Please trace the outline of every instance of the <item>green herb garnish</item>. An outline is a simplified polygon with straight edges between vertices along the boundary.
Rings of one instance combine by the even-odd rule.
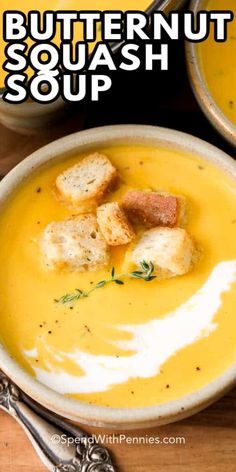
[[[115,268],[113,266],[111,273],[110,278],[99,282],[91,289],[87,291],[82,291],[84,290],[77,289],[72,293],[66,294],[54,302],[65,305],[66,304],[71,304],[77,301],[90,296],[92,292],[96,290],[104,287],[112,283],[119,285],[124,285],[123,278],[130,278],[142,280],[149,282],[155,279],[157,277],[154,275],[154,266],[152,262],[141,261],[140,266],[142,270],[129,273],[120,274],[116,274]]]

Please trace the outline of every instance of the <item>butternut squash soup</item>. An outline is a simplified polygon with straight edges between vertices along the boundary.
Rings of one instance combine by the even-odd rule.
[[[236,186],[230,177],[213,165],[194,155],[169,149],[130,145],[116,145],[112,147],[93,150],[85,155],[74,155],[44,167],[30,176],[8,200],[0,214],[0,283],[2,295],[0,299],[0,336],[5,347],[22,367],[42,383],[62,394],[92,404],[116,407],[143,407],[174,400],[198,390],[220,375],[236,361],[236,248]]]
[[[204,79],[211,94],[217,105],[228,119],[234,124],[236,124],[236,69],[235,65],[236,43],[236,34],[235,19],[228,24],[228,36],[227,41],[220,43],[215,41],[212,31],[207,40],[198,44],[198,50],[200,65]],[[207,10],[230,10],[236,15],[236,7],[235,0],[205,0],[207,1],[202,3]]]
[[[42,13],[46,10],[99,10],[103,11],[108,10],[120,10],[124,11],[131,10],[137,10],[137,8],[144,11],[150,6],[152,0],[138,0],[138,2],[134,0],[112,0],[114,1],[106,0],[51,0],[46,4],[40,0],[36,0],[33,2],[30,0],[7,0],[1,0],[0,13],[2,18],[4,11],[13,10],[18,10],[28,14],[29,11],[36,10]],[[1,39],[0,44],[0,65],[1,69],[0,78],[0,88],[4,88],[4,82],[7,74],[3,69],[3,65],[6,60],[5,53],[5,48],[6,44],[2,41],[2,25],[0,25],[0,35]],[[74,42],[81,41],[83,40],[83,28],[82,23],[77,23]],[[54,40],[55,44],[60,45],[60,38],[59,32]],[[32,45],[34,41],[28,40],[26,42],[28,46]],[[28,68],[27,74],[32,76],[32,71]],[[98,30],[98,40],[100,35]],[[89,47],[92,48],[93,44]]]

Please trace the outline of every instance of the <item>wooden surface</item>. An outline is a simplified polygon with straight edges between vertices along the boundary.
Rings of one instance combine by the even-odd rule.
[[[178,44],[173,52],[172,68],[169,73],[161,75],[157,72],[149,73],[135,73],[135,81],[133,74],[116,74],[112,91],[105,96],[97,105],[85,104],[86,114],[82,113],[80,104],[61,125],[54,126],[34,137],[21,136],[6,129],[0,125],[0,174],[4,175],[18,162],[34,150],[58,137],[80,129],[83,125],[87,127],[117,123],[145,123],[166,126],[186,131],[206,139],[227,151],[233,156],[235,154],[213,130],[197,106],[188,84],[184,63],[183,46]],[[135,434],[142,436],[148,434],[153,437],[185,437],[185,445],[150,445],[138,446],[122,444],[110,447],[116,459],[117,471],[123,472],[236,472],[236,390],[235,390],[207,410],[179,423]],[[46,469],[41,465],[30,443],[14,420],[0,411],[0,472],[42,472]]]
[[[134,434],[141,436],[148,434],[153,437],[167,438],[178,437],[185,437],[185,445],[146,445],[142,446],[126,445],[108,446],[115,458],[118,472],[235,472],[236,468],[236,390],[213,406],[189,419],[181,422],[147,431],[141,431]],[[0,472],[46,472],[25,435],[15,421],[4,413],[0,411]]]

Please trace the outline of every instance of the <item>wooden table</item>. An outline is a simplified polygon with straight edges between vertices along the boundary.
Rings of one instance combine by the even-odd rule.
[[[214,131],[206,120],[196,104],[187,80],[184,63],[183,44],[176,44],[172,52],[170,72],[161,74],[156,71],[131,74],[127,73],[116,73],[112,90],[97,104],[86,103],[84,108],[78,106],[63,123],[33,137],[19,135],[0,126],[0,174],[5,174],[18,162],[34,150],[58,137],[79,129],[83,126],[87,127],[118,123],[139,123],[159,125],[183,130],[206,139],[227,151],[233,156],[234,152]],[[185,444],[171,444],[137,446],[124,444],[110,447],[116,459],[118,472],[200,472],[236,472],[236,390],[235,390],[207,410],[189,419],[175,424],[149,431],[137,432],[142,436],[148,434],[155,437],[178,437],[185,438]],[[0,411],[0,472],[42,472],[46,469],[41,464],[28,440],[14,420]]]
[[[178,444],[149,445],[139,446],[123,444],[109,447],[115,458],[118,472],[229,472],[235,472],[236,468],[236,389],[220,401],[203,412],[181,422],[147,431],[138,431],[135,435],[144,436],[148,434],[153,437],[168,438],[185,438],[185,444],[177,445]],[[0,411],[0,472],[46,472],[27,438],[15,421],[4,413]]]

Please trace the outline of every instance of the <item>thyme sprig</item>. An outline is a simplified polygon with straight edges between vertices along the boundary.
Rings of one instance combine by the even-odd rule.
[[[80,289],[75,289],[74,293],[69,293],[64,295],[54,302],[64,305],[67,304],[72,304],[84,298],[88,298],[95,290],[102,288],[110,284],[114,283],[118,285],[124,285],[123,278],[129,278],[143,280],[149,282],[155,279],[157,277],[154,275],[154,266],[152,262],[146,262],[145,260],[140,263],[140,269],[143,270],[134,271],[130,273],[116,274],[115,266],[112,268],[110,276],[108,279],[98,282],[94,287],[87,291],[84,291]]]

